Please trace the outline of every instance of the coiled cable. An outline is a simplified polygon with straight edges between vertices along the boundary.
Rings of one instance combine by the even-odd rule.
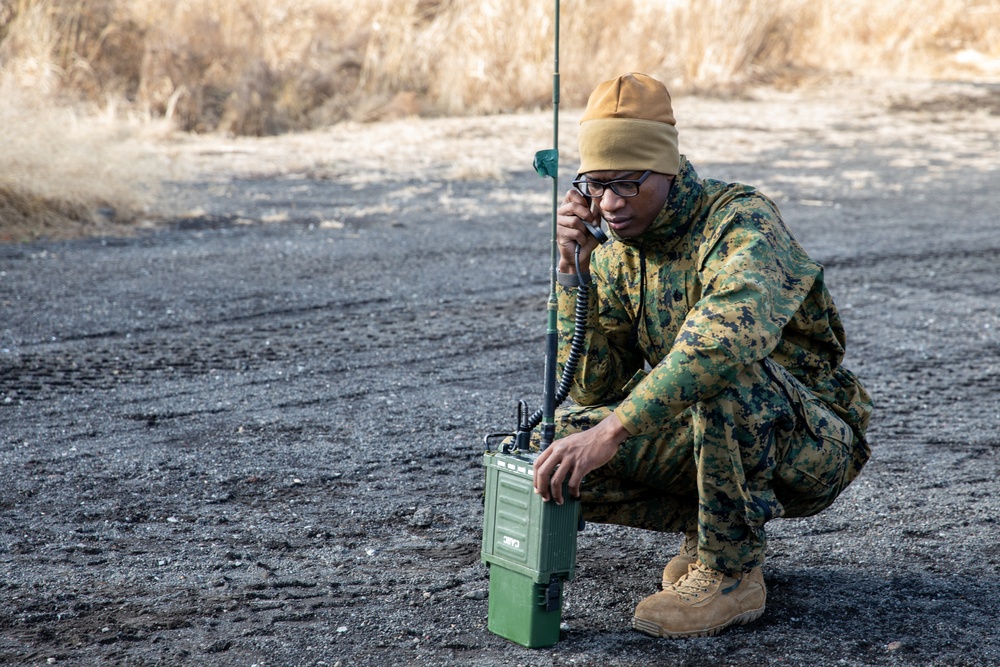
[[[554,399],[557,408],[567,397],[572,386],[575,373],[580,360],[583,354],[588,312],[589,286],[584,279],[580,267],[580,256],[581,246],[577,244],[574,257],[578,286],[578,290],[574,314],[574,332],[571,340],[569,353]],[[537,426],[543,418],[543,408],[539,408],[530,417],[524,426],[529,431]]]

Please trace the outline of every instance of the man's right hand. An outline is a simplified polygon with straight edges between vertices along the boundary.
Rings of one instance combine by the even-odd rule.
[[[556,228],[557,243],[560,255],[559,269],[560,273],[576,274],[575,259],[576,246],[580,244],[580,270],[585,273],[589,272],[590,255],[599,244],[598,240],[587,230],[583,220],[596,226],[601,223],[582,194],[574,188],[567,192],[562,204],[557,208]]]

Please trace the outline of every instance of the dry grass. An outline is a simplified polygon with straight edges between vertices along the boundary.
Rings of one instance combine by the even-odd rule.
[[[9,216],[10,192],[93,208],[98,201],[115,202],[116,208],[131,208],[110,192],[81,196],[88,187],[44,166],[81,161],[78,171],[87,172],[89,156],[124,146],[120,136],[100,123],[85,123],[75,115],[73,147],[52,137],[53,122],[45,113],[22,118],[23,97],[6,91],[31,91],[40,105],[80,105],[169,121],[181,130],[259,136],[320,127],[344,120],[369,121],[420,115],[469,115],[539,108],[551,103],[553,0],[153,0],[0,0],[0,112],[8,121],[2,131],[20,141],[0,143],[1,226]],[[917,6],[908,0],[562,0],[562,104],[579,107],[595,83],[628,70],[648,72],[667,81],[676,92],[735,93],[754,85],[790,86],[840,75],[1000,80],[1000,4],[994,0],[926,0]],[[21,167],[25,154],[49,156],[33,165],[32,177],[12,182],[11,169]],[[122,193],[130,191],[128,174],[119,174]]]
[[[151,126],[138,127],[106,114],[80,115],[68,109],[40,105],[37,99],[20,94],[16,90],[0,85],[0,196],[0,241],[24,241],[40,237],[61,238],[104,232],[123,232],[123,225],[130,224],[143,215],[153,200],[158,181],[163,173],[163,166],[144,145],[142,134],[151,131]]]
[[[0,0],[0,59],[5,75],[25,86],[102,104],[112,99],[157,116],[171,116],[182,129],[258,135],[315,127],[344,119],[365,120],[420,113],[477,114],[545,106],[551,99],[553,1],[535,0],[206,0],[166,3],[159,0]],[[596,82],[627,70],[645,71],[668,80],[677,90],[718,91],[764,82],[788,82],[834,74],[934,77],[1000,76],[1000,4],[993,0],[925,0],[917,12],[910,0],[606,0],[562,0],[562,64],[564,102],[579,106]]]

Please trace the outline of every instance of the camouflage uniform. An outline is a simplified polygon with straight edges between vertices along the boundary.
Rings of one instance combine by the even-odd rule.
[[[591,262],[592,282],[585,350],[570,395],[576,404],[557,411],[557,438],[589,428],[614,411],[631,435],[610,462],[588,475],[580,491],[586,519],[664,531],[698,532],[700,558],[705,565],[726,572],[748,571],[763,562],[766,520],[781,516],[807,516],[826,508],[859,472],[871,453],[864,435],[872,408],[867,392],[852,373],[841,366],[846,341],[839,315],[824,285],[822,267],[810,259],[786,228],[774,203],[750,187],[701,178],[683,157],[666,204],[648,230],[635,239],[618,238],[594,251]],[[575,276],[559,276],[560,366],[566,361],[574,328]]]

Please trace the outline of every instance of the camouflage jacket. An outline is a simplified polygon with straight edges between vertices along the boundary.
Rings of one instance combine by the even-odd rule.
[[[647,231],[635,239],[617,238],[594,251],[591,261],[592,282],[584,355],[578,367],[570,395],[581,406],[621,402],[614,411],[631,434],[651,433],[689,407],[723,390],[747,365],[768,357],[779,363],[845,419],[862,443],[872,408],[869,396],[855,376],[840,365],[845,351],[845,333],[836,308],[824,284],[822,267],[810,258],[786,228],[774,203],[751,187],[700,178],[684,157],[665,206]],[[559,281],[560,367],[568,357],[577,289]]]

